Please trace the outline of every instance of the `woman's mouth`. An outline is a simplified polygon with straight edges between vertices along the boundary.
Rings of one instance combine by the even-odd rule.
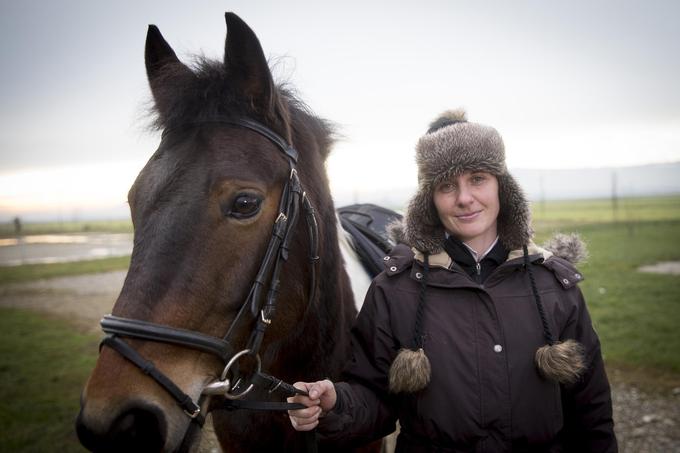
[[[459,220],[464,221],[470,221],[476,219],[481,212],[482,211],[477,211],[458,215],[454,216]]]

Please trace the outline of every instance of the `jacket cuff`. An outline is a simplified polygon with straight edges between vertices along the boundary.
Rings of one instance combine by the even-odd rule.
[[[333,383],[335,392],[336,394],[336,401],[334,407],[328,412],[332,412],[336,414],[342,414],[344,409],[345,404],[344,399],[344,394],[335,383]]]
[[[319,420],[317,431],[323,439],[334,439],[343,436],[348,420],[348,414],[344,413],[346,406],[346,397],[345,392],[348,391],[348,385],[343,382],[339,383],[334,383],[334,387],[336,391],[336,403],[334,407],[321,418]]]

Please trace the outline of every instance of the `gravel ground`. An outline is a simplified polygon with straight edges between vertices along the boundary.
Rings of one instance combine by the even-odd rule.
[[[125,272],[113,272],[108,273],[58,278],[28,283],[0,286],[0,306],[22,307],[51,313],[70,320],[82,331],[96,333],[100,331],[98,324],[100,318],[110,312],[124,280]],[[625,373],[618,370],[609,370],[611,380],[617,436],[619,441],[620,451],[625,453],[680,452],[680,387],[653,392],[644,392],[640,387],[626,379]],[[212,430],[206,429],[200,451],[205,453],[219,451]]]
[[[612,392],[617,436],[621,452],[642,453],[680,452],[680,387],[665,391],[655,395],[651,395],[642,391],[633,385],[617,382],[613,385]]]

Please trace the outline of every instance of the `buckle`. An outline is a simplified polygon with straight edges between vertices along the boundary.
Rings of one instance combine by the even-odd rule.
[[[184,413],[190,417],[191,419],[195,419],[201,412],[201,411],[200,407],[197,406],[195,410],[196,411],[190,412],[188,410],[184,409]]]
[[[260,311],[260,315],[262,322],[268,325],[271,324],[272,321],[271,318],[265,318],[264,311],[264,309],[263,309],[261,310]]]

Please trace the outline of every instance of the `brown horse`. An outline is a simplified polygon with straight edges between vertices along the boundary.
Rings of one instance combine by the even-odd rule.
[[[259,369],[286,382],[337,376],[349,354],[349,330],[356,313],[351,288],[338,245],[337,223],[324,166],[333,139],[330,124],[316,117],[289,92],[275,85],[258,39],[249,27],[234,14],[226,13],[228,31],[223,62],[199,61],[192,69],[182,63],[154,25],[148,28],[145,53],[146,68],[155,106],[155,124],[164,132],[159,147],[139,174],[128,195],[134,229],[134,249],[124,286],[103,328],[108,333],[96,365],[82,393],[77,432],[84,446],[95,451],[186,451],[197,445],[193,422],[212,410],[215,431],[224,451],[299,451],[302,440],[281,413],[225,408],[225,402],[245,392]],[[284,400],[277,390],[269,394],[279,381],[275,380],[269,390],[257,385],[243,400]],[[287,221],[289,228],[278,227]]]

